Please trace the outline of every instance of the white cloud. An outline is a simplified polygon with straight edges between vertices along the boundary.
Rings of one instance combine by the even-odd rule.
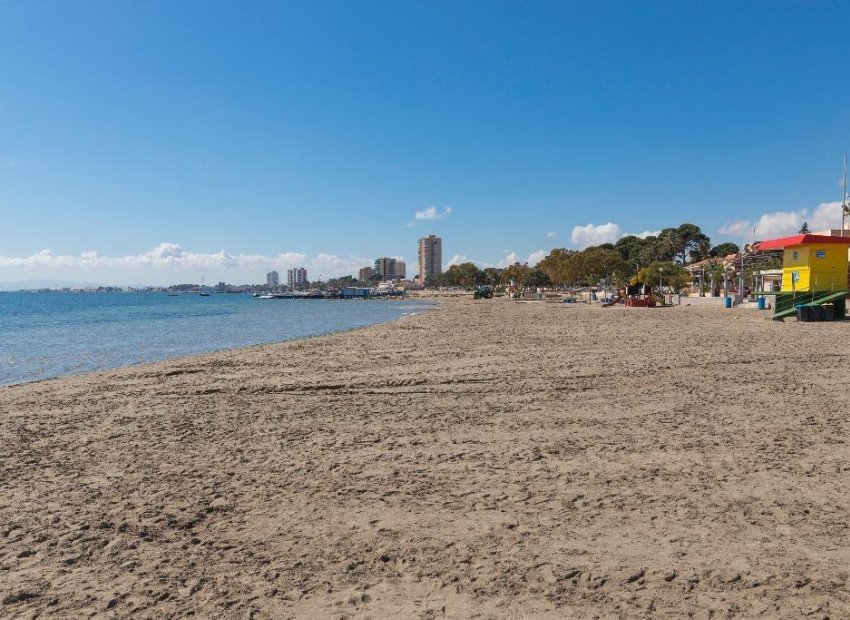
[[[587,247],[604,243],[612,243],[622,236],[620,226],[611,222],[605,224],[595,225],[591,223],[584,226],[575,226],[572,231],[571,236],[572,243],[582,249]]]
[[[504,257],[498,261],[497,266],[501,268],[507,267],[514,264],[519,261],[519,256],[515,251],[506,252]]]
[[[537,265],[541,261],[545,258],[548,252],[541,250],[536,251],[530,254],[527,260],[528,265],[533,267]]]
[[[752,231],[752,222],[745,220],[733,220],[721,226],[718,231],[721,234],[739,237],[745,237],[747,233]]]
[[[446,270],[453,265],[456,265],[468,262],[475,264],[479,269],[483,269],[495,266],[491,263],[470,258],[466,255],[458,254],[454,254],[449,260],[444,267]]]
[[[445,265],[446,270],[449,267],[467,262],[474,262],[469,259],[466,255],[454,254]]]
[[[544,235],[548,238],[554,238],[558,233],[554,231],[549,231],[551,232],[548,232]]]
[[[627,236],[631,234],[639,238],[644,239],[650,236],[656,237],[660,234],[661,230],[646,230],[640,233],[628,233],[622,236]]]
[[[24,275],[28,277],[57,276],[61,274],[76,278],[84,270],[89,278],[102,278],[104,282],[129,283],[145,282],[152,283],[184,281],[188,277],[207,274],[209,281],[227,276],[248,278],[244,282],[262,281],[266,270],[305,266],[311,278],[321,274],[323,278],[356,273],[359,268],[371,262],[366,258],[354,256],[344,257],[326,253],[319,253],[313,256],[297,252],[286,252],[271,256],[255,254],[231,254],[223,250],[213,253],[189,252],[176,243],[162,243],[148,251],[137,255],[106,256],[94,251],[86,251],[76,255],[55,254],[49,248],[25,257],[0,256],[0,275]]]
[[[454,265],[467,262],[471,262],[481,269],[492,267],[504,268],[519,262],[527,262],[529,266],[534,266],[547,255],[547,251],[541,250],[531,253],[528,257],[526,261],[523,261],[518,253],[514,251],[506,251],[504,255],[497,263],[493,263],[474,259],[462,254],[456,254],[449,259],[445,266],[445,270]]]
[[[756,238],[767,239],[796,234],[806,221],[810,230],[814,232],[840,227],[841,219],[841,201],[822,203],[812,210],[805,208],[793,211],[775,211],[762,214],[755,222],[747,220],[733,220],[720,227],[719,233],[750,241],[755,227]]]
[[[437,207],[431,206],[415,213],[415,220],[437,220],[442,219],[450,214],[452,211],[451,207],[445,207],[442,212],[438,211]]]

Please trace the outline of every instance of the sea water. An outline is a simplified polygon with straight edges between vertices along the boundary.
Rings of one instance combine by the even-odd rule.
[[[429,301],[257,299],[247,294],[212,294],[208,297],[191,294],[169,296],[164,293],[108,293],[22,292],[0,294],[0,385],[7,385],[211,351],[301,338],[391,321],[433,307]]]

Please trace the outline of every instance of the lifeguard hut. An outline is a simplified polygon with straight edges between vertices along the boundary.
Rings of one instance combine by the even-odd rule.
[[[755,248],[759,250],[783,250],[783,262],[781,290],[777,293],[761,293],[776,295],[774,319],[780,319],[796,314],[798,306],[817,308],[827,305],[832,305],[834,318],[844,318],[845,302],[848,292],[848,248],[850,248],[850,237],[802,234],[760,242]]]

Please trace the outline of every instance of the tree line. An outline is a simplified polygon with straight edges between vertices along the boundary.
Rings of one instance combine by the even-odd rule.
[[[618,287],[632,280],[682,289],[692,277],[683,267],[694,262],[738,253],[740,249],[735,243],[713,244],[697,225],[686,223],[674,228],[666,228],[657,235],[642,237],[627,235],[612,243],[606,243],[579,250],[555,248],[536,266],[518,262],[505,268],[488,267],[481,269],[471,262],[453,265],[443,273],[429,277],[425,286],[455,286],[469,288],[480,285],[504,285],[512,282],[520,286],[536,287],[555,286],[559,287],[582,286],[594,286],[601,282]]]

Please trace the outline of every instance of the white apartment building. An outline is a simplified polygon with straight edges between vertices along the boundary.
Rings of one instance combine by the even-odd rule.
[[[288,269],[287,274],[287,284],[290,289],[299,289],[304,288],[308,281],[307,278],[307,272],[305,268],[294,268],[292,269]]]

